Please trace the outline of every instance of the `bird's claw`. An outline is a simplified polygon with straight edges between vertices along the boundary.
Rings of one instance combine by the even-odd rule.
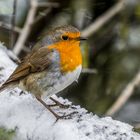
[[[66,109],[70,107],[70,105],[60,104],[55,104],[57,103],[53,104],[50,104],[47,106],[52,107],[60,106],[58,107],[62,108]]]
[[[56,104],[49,105],[49,107],[53,107],[58,106],[61,108],[65,108],[66,109],[70,107],[70,105],[66,105],[62,103],[51,97],[49,98]]]
[[[79,113],[75,111],[76,112],[73,112],[69,114],[65,115],[65,114],[61,116],[57,115],[54,117],[56,117],[56,121],[54,122],[56,122],[61,119],[67,120],[68,119],[72,119],[72,115],[77,114],[75,113]]]

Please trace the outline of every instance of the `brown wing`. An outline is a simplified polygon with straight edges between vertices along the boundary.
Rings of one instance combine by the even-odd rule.
[[[39,72],[44,70],[48,67],[50,63],[49,61],[49,57],[52,51],[53,53],[53,50],[50,50],[45,47],[41,47],[43,48],[38,49],[38,51],[32,53],[25,57],[21,63],[16,69],[6,82],[4,83],[0,89],[0,90],[4,87],[12,83],[13,82],[17,82],[27,76],[31,73]]]

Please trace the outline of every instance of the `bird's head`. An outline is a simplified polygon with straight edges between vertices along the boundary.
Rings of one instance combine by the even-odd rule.
[[[61,44],[61,46],[63,45],[68,46],[73,45],[77,45],[75,46],[79,45],[79,44],[81,40],[85,40],[85,38],[82,38],[81,35],[80,31],[76,28],[70,25],[63,25],[65,26],[60,26],[52,29],[47,33],[46,34],[44,38],[43,38],[41,42],[42,42],[42,46],[44,46],[44,44],[50,45],[57,44],[55,43],[60,44]]]
[[[47,47],[49,49],[53,49],[58,51],[60,56],[60,60],[61,66],[63,70],[61,71],[70,71],[74,70],[77,66],[82,65],[82,56],[80,48],[80,41],[85,39],[81,37],[81,35],[80,31],[76,28],[72,26],[68,25],[64,25],[66,26],[60,26],[52,29],[48,32],[46,34],[43,39],[42,38],[37,46],[37,48],[42,47]]]

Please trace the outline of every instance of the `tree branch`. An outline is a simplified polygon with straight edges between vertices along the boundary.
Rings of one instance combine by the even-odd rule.
[[[16,17],[16,10],[17,0],[14,0],[13,3],[13,11],[11,21],[11,30],[10,41],[10,45],[9,45],[11,49],[13,47],[15,40],[15,34],[14,30]]]
[[[97,74],[98,73],[96,69],[84,68],[82,69],[82,73],[95,74]]]
[[[0,21],[0,27],[7,29],[7,30],[11,30],[12,26],[11,28],[11,25]],[[14,27],[13,30],[14,32],[19,33],[21,32],[21,29],[18,27]]]
[[[39,2],[38,5],[38,7],[55,7],[56,8],[60,6],[59,3],[55,2]]]
[[[109,109],[106,113],[106,115],[112,116],[114,114],[125,104],[132,95],[134,92],[133,92],[137,85],[138,86],[140,83],[140,71],[139,71],[134,78],[126,87],[122,92],[118,98],[115,102]]]
[[[97,18],[95,22],[94,22],[82,31],[82,36],[84,37],[88,37],[95,33],[96,32],[106,23],[113,17],[117,14],[122,10],[123,10],[124,6],[124,0],[119,1],[116,5],[115,5],[108,10],[108,11],[98,18]]]
[[[33,24],[35,16],[37,9],[37,1],[35,0],[30,0],[31,4],[31,7],[28,14],[25,24],[22,30],[22,32],[19,37],[17,41],[13,50],[13,52],[17,55],[18,55],[24,46],[26,40],[30,32],[32,24]]]

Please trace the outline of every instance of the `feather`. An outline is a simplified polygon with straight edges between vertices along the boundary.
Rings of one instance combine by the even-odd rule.
[[[48,68],[49,66],[49,61],[50,63],[49,59],[50,53],[53,52],[52,50],[45,47],[38,49],[38,51],[34,52],[31,53],[24,58],[21,63],[12,74],[8,79],[0,88],[0,92],[4,89],[9,85],[13,83],[18,82],[32,73],[40,72]]]

